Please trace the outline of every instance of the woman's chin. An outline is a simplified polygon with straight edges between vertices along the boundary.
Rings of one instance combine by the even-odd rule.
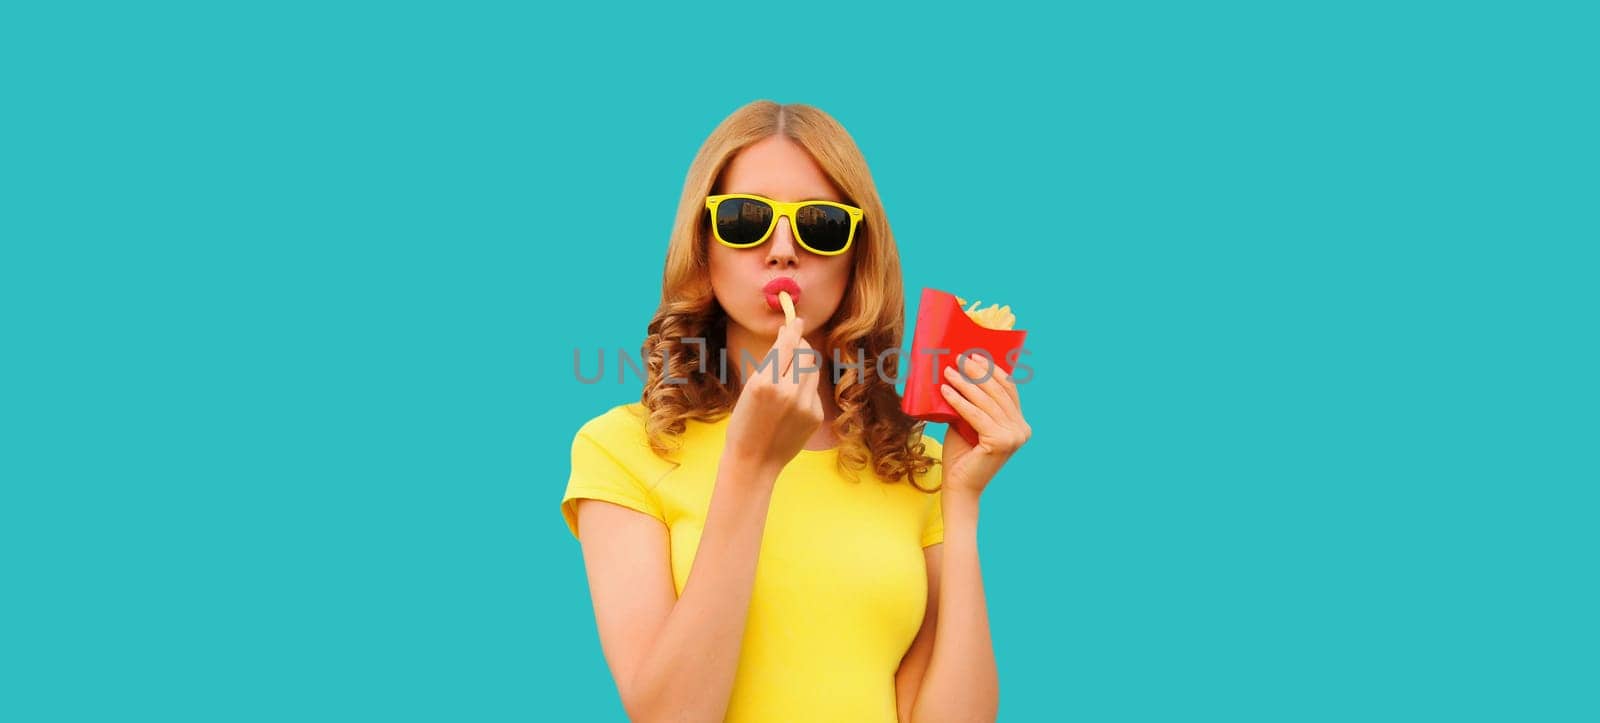
[[[763,311],[752,318],[746,319],[730,319],[730,324],[736,324],[744,333],[769,340],[774,342],[784,325],[785,319],[781,312],[774,314]]]

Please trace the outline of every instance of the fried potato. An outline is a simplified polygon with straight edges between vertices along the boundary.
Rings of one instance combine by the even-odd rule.
[[[956,296],[958,303],[971,320],[980,326],[992,329],[1010,330],[1015,327],[1015,317],[1008,304],[1004,306],[992,304],[988,307],[979,309],[980,301],[973,301],[969,309],[966,300]]]
[[[786,323],[793,322],[796,317],[796,313],[792,298],[787,291],[778,291],[778,299],[786,318]]]

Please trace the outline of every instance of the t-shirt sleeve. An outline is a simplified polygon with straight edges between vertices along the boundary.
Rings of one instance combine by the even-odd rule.
[[[944,527],[942,515],[942,491],[931,493],[929,505],[930,510],[924,525],[924,530],[921,541],[921,546],[926,547],[943,542],[944,534]]]
[[[650,489],[654,474],[652,466],[642,463],[642,454],[651,454],[641,428],[623,409],[619,408],[589,421],[577,433],[572,442],[570,475],[561,504],[562,515],[573,537],[578,539],[577,512],[577,499],[598,499],[638,511],[665,522],[665,517],[659,500]]]
[[[921,546],[926,547],[944,542],[944,525],[942,513],[942,465],[937,463],[931,469],[918,479],[918,486],[925,489],[938,488],[939,491],[927,495],[928,499],[921,540]],[[924,436],[925,452],[937,460],[942,457],[942,444],[930,437]]]

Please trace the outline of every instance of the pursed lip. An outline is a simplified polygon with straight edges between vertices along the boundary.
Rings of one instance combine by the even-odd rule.
[[[782,309],[778,297],[780,291],[787,291],[793,302],[798,303],[801,293],[800,285],[791,277],[778,277],[771,280],[763,287],[762,291],[770,308],[777,310]]]

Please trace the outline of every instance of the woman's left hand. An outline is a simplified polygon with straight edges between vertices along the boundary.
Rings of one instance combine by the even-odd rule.
[[[944,488],[977,496],[1005,463],[1031,436],[1031,429],[1022,415],[1016,384],[1006,372],[988,359],[971,355],[956,360],[966,371],[965,377],[953,367],[945,370],[941,392],[946,400],[978,434],[979,440],[975,447],[952,429],[947,432],[943,446]]]

